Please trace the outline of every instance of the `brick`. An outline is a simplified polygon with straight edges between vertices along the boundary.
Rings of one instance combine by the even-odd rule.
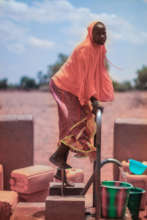
[[[67,179],[69,182],[78,183],[82,183],[84,180],[84,171],[82,169],[72,168],[70,169],[66,169],[66,175]]]
[[[16,192],[12,191],[0,191],[0,201],[2,202],[6,202],[10,204],[12,208],[13,210],[17,204],[18,200],[18,194]]]
[[[147,119],[127,118],[128,119],[123,118],[122,119],[118,119],[115,121],[114,128],[114,148],[113,157],[121,161],[125,160],[126,161],[131,158],[141,161],[145,161],[146,160],[147,150],[147,146],[146,148],[147,142]],[[118,167],[114,166],[114,170],[113,175],[114,175],[114,179],[117,180],[119,179],[119,171]]]
[[[49,193],[49,189],[45,189],[44,191],[37,192],[28,194],[18,193],[20,203],[21,202],[45,202],[46,199]]]
[[[53,168],[49,167],[51,166],[43,165],[33,165],[35,166],[30,166],[23,168],[14,170],[11,172],[10,185],[11,190],[26,194],[30,194],[46,190],[49,188],[49,182],[52,181],[53,181],[53,177],[54,173]]]
[[[85,201],[84,197],[80,196],[68,196],[64,197],[58,196],[48,196],[46,200],[46,212],[45,217],[46,215],[46,220],[52,220],[50,219],[57,220],[64,220],[68,219],[73,220],[85,220]]]
[[[10,220],[11,212],[11,208],[10,204],[6,202],[1,202],[0,200],[0,219],[3,220]]]
[[[83,190],[85,186],[85,184],[81,183],[74,183],[74,186],[72,187],[65,187],[64,190],[64,194],[65,196],[74,195],[80,195]],[[51,182],[50,184],[50,188],[49,193],[51,195],[61,195],[61,191],[62,183]]]
[[[81,169],[75,168],[72,168],[64,170],[66,171],[66,177],[69,182],[76,183],[83,183],[84,181],[84,171]],[[61,180],[59,180],[55,178],[54,177],[55,182],[61,182]]]
[[[33,157],[33,120],[31,115],[0,115],[0,160],[4,167],[4,189],[10,189],[9,184],[9,180],[11,171],[15,169],[33,165],[34,158]]]
[[[10,220],[45,220],[45,203],[33,203],[29,202],[27,203],[18,203],[18,204]]]

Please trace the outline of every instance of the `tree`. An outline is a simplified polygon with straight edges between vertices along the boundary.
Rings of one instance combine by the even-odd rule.
[[[135,81],[135,87],[138,89],[143,90],[147,90],[147,66],[143,65],[142,69],[138,70],[137,71],[137,78],[133,81]]]
[[[60,53],[58,56],[57,61],[53,64],[48,66],[48,71],[49,77],[52,77],[60,68],[66,61],[68,58],[68,56],[64,54]]]
[[[125,81],[120,83],[114,80],[113,81],[113,86],[115,91],[123,92],[128,91],[133,89],[133,88],[130,82],[129,81]]]
[[[37,74],[38,82],[38,86],[41,86],[45,84],[48,84],[49,79],[47,78],[49,78],[48,74],[43,74],[42,70],[41,72],[40,70]]]
[[[2,79],[0,81],[0,89],[7,89],[8,88],[8,84],[7,83],[8,79],[6,78]]]
[[[43,83],[43,72],[42,71],[38,71],[37,76],[39,82],[38,83],[39,85]]]
[[[20,82],[20,86],[21,88],[26,90],[33,89],[37,88],[37,85],[35,79],[27,77],[28,76],[23,76],[22,78],[21,76]]]

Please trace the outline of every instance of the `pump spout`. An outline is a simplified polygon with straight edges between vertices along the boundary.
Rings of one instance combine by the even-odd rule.
[[[101,162],[101,166],[102,168],[105,164],[109,163],[113,163],[120,167],[122,167],[122,165],[120,161],[116,159],[112,158],[109,158],[104,160]]]

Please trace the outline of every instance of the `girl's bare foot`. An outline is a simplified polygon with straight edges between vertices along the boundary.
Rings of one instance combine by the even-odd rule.
[[[65,169],[71,168],[71,166],[66,163],[63,159],[58,157],[54,154],[49,158],[50,162],[51,162],[56,166],[60,168]]]

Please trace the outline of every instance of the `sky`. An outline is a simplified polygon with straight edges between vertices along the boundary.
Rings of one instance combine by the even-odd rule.
[[[143,65],[147,65],[147,0],[0,0],[0,79],[7,78],[9,83],[19,83],[21,77],[25,75],[26,76],[37,79],[37,74],[40,70],[46,75],[48,66],[55,63],[59,53],[70,55],[77,44],[83,40],[87,32],[87,26],[93,21],[100,20],[106,25],[107,31],[107,40],[106,44],[107,52],[107,57],[109,61],[110,69],[110,74],[113,80],[116,80],[120,82],[127,81],[133,81],[137,76],[136,71],[142,68]]]

